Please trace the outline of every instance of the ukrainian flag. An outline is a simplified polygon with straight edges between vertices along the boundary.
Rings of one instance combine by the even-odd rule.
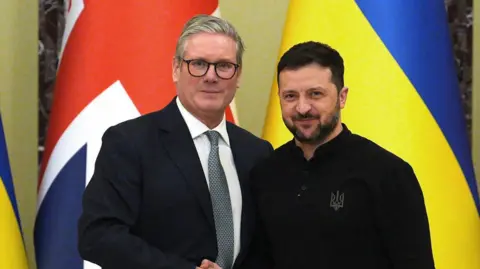
[[[414,169],[424,193],[430,224],[434,256],[437,269],[480,269],[480,222],[478,208],[479,202],[477,189],[463,114],[444,2],[439,0],[303,0],[290,2],[280,55],[296,43],[311,40],[327,43],[340,52],[345,62],[345,82],[349,90],[346,107],[342,112],[342,118],[352,131],[370,139],[408,161]],[[277,147],[293,138],[282,122],[277,91],[276,80],[272,87],[263,137]]]
[[[9,164],[6,144],[1,117],[0,114],[0,268],[3,269],[28,269],[26,254],[23,241],[18,210],[15,197],[13,184]]]

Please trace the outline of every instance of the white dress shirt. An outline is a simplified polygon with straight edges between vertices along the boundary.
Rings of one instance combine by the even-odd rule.
[[[230,146],[229,138],[226,126],[225,115],[219,125],[212,129],[210,129],[204,124],[189,112],[185,109],[177,96],[176,101],[177,105],[182,116],[185,121],[193,140],[205,175],[207,185],[209,185],[208,174],[208,158],[210,151],[210,142],[205,132],[212,130],[219,132],[221,139],[219,139],[219,153],[220,161],[223,167],[227,181],[231,202],[233,218],[234,232],[234,262],[241,248],[240,247],[241,218],[242,206],[242,197],[241,190],[233,156]]]

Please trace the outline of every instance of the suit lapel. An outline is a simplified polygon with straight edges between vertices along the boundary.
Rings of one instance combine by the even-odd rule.
[[[236,131],[234,126],[227,124],[227,128],[229,135],[232,153],[234,158],[236,168],[238,176],[242,194],[241,238],[240,237],[241,251],[236,261],[236,262],[241,261],[241,256],[243,256],[245,248],[248,246],[249,240],[251,236],[252,228],[251,230],[253,220],[251,216],[253,213],[253,204],[251,198],[250,190],[247,183],[248,177],[248,172],[249,168],[248,157],[248,145],[243,145],[240,135]]]
[[[193,192],[196,196],[210,225],[214,229],[214,224],[213,211],[210,198],[210,195],[203,170],[194,143],[187,126],[180,113],[177,106],[173,100],[165,109],[163,115],[163,119],[160,119],[161,125],[161,129],[167,132],[161,136],[165,137],[162,139],[164,146],[172,160],[176,165],[187,183],[191,188]]]
[[[203,170],[194,143],[187,126],[180,113],[174,99],[162,112],[159,116],[159,123],[163,144],[170,157],[182,174],[185,180],[195,194],[212,229],[215,231],[215,227],[210,195]],[[249,168],[249,155],[248,146],[242,143],[241,135],[231,123],[227,123],[227,130],[229,135],[231,148],[239,180],[242,196],[241,239],[240,237],[241,251],[234,264],[241,262],[245,253],[245,249],[248,245],[253,229],[253,223],[254,219],[251,214],[254,214],[254,207],[247,181]]]

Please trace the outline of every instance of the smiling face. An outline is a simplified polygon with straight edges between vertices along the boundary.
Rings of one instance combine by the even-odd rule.
[[[198,64],[206,62],[211,63],[230,63],[237,64],[237,46],[235,40],[228,36],[223,34],[213,33],[198,33],[189,37],[185,44],[185,50],[183,56],[183,60],[175,59],[173,63],[173,80],[176,85],[178,98],[188,111],[198,117],[201,115],[222,115],[234,97],[238,86],[241,73],[241,67],[238,68],[232,78],[228,79],[223,79],[219,77],[215,71],[214,65],[210,65],[207,72],[203,76],[197,77],[194,69],[205,68]],[[217,68],[217,72],[225,72],[225,65],[220,64]],[[192,60],[203,60],[202,62],[198,61],[184,62]]]
[[[297,141],[307,144],[320,144],[330,140],[335,130],[341,129],[340,110],[344,108],[348,89],[343,87],[339,92],[332,80],[332,74],[330,69],[316,64],[310,64],[308,65],[294,69],[285,69],[279,73],[279,95],[283,120],[288,129],[291,131]]]

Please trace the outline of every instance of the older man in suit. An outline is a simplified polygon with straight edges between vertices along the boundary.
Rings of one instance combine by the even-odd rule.
[[[162,110],[125,122],[110,128],[104,134],[102,146],[96,162],[94,175],[85,191],[83,201],[83,212],[79,221],[79,251],[82,257],[107,269],[151,269],[240,268],[250,242],[255,221],[254,208],[246,181],[251,168],[273,150],[269,143],[226,121],[224,111],[232,100],[238,87],[242,66],[243,42],[234,27],[225,20],[212,16],[198,15],[187,22],[178,41],[173,64],[173,77],[177,90],[177,97]]]

